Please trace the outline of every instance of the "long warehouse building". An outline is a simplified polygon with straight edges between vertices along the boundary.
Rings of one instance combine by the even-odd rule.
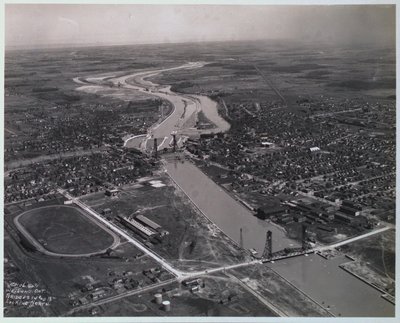
[[[135,219],[142,223],[142,224],[147,226],[156,231],[160,231],[162,227],[158,224],[149,219],[143,215],[137,215]]]
[[[150,237],[156,234],[156,232],[145,226],[140,223],[134,219],[132,218],[119,217],[122,223],[130,229],[138,233],[146,238]]]

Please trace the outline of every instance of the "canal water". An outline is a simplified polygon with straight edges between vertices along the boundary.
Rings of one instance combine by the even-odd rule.
[[[277,251],[289,247],[299,246],[298,242],[286,237],[284,230],[274,225],[258,219],[246,208],[240,203],[233,198],[191,162],[187,161],[168,161],[166,165],[167,172],[171,177],[189,197],[196,206],[214,223],[226,234],[233,240],[240,243],[240,227],[243,231],[243,244],[244,248],[249,249],[254,248],[261,255],[264,249],[267,229],[272,231],[272,250]]]
[[[382,293],[356,278],[339,267],[339,265],[349,261],[346,257],[342,256],[328,260],[316,254],[304,256],[282,260],[272,264],[267,264],[275,271],[321,305],[325,307],[329,306],[329,310],[336,316],[351,317],[383,317],[394,316],[395,312],[395,306],[381,297]]]
[[[271,268],[322,306],[327,307],[335,316],[364,317],[368,316],[381,317],[394,316],[394,305],[382,298],[380,292],[341,269],[339,265],[350,260],[342,256],[328,260],[316,254],[303,256],[281,260],[273,264],[268,264]],[[273,251],[281,250],[286,247],[300,246],[297,242],[285,236],[285,232],[280,228],[257,218],[247,209],[228,194],[197,167],[189,161],[167,161],[166,166],[167,172],[203,213],[225,233],[232,239],[239,243],[240,239],[240,228],[243,228],[243,238],[244,248],[255,248],[261,255],[264,248],[267,229],[272,231],[272,247]]]
[[[335,316],[368,316],[381,317],[394,316],[395,306],[381,297],[381,293],[338,267],[342,263],[346,262],[347,258],[341,257],[327,260],[317,255],[310,255],[282,260],[268,265],[275,271],[321,305],[327,307]],[[288,238],[282,228],[258,219],[246,208],[234,199],[192,163],[188,161],[167,161],[165,166],[168,173],[171,177],[189,197],[196,206],[214,223],[235,242],[240,243],[240,231],[242,227],[244,248],[249,249],[254,248],[261,255],[264,249],[267,229],[272,231],[272,250],[277,251],[287,247],[295,247],[299,246],[298,242]],[[218,115],[216,103],[208,98],[203,96],[181,96],[165,88],[159,91],[153,89],[157,85],[147,81],[146,85],[153,88],[151,94],[161,97],[170,101],[175,105],[175,111],[170,118],[153,130],[158,136],[169,136],[172,130],[176,130],[186,134],[225,131],[229,130],[229,124]],[[196,131],[192,129],[183,130],[179,120],[183,110],[183,101],[189,102],[190,110],[185,113],[187,118],[200,106],[207,118],[211,120],[216,125],[216,129]],[[151,76],[148,72],[136,74],[141,77],[138,82],[144,82],[144,78]],[[124,86],[144,92],[143,88],[128,84]],[[129,76],[114,80],[124,83]],[[191,103],[190,97],[194,99]]]

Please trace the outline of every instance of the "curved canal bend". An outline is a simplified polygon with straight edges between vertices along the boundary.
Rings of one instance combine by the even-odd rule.
[[[174,108],[170,115],[161,122],[150,127],[146,135],[135,135],[125,141],[125,146],[138,148],[142,150],[152,149],[153,142],[150,138],[158,138],[158,149],[169,148],[172,142],[172,133],[176,132],[178,142],[182,136],[199,136],[200,134],[225,132],[230,129],[230,124],[218,114],[217,103],[206,96],[181,94],[171,91],[170,87],[153,83],[147,79],[161,73],[181,69],[189,69],[200,68],[207,63],[201,62],[192,62],[176,67],[142,72],[116,77],[108,76],[86,78],[86,82],[91,82],[99,86],[98,82],[100,82],[106,78],[114,84],[114,86],[141,92],[169,101]],[[207,217],[236,243],[240,242],[240,228],[242,228],[244,248],[257,250],[261,256],[264,249],[267,229],[273,232],[273,251],[281,250],[286,247],[299,246],[297,242],[287,237],[283,229],[279,227],[258,219],[246,208],[221,188],[192,163],[188,161],[178,162],[172,160],[165,163],[165,168],[169,175],[186,194],[202,213]],[[201,111],[216,126],[211,129],[194,129],[196,114]]]
[[[322,306],[330,305],[331,309],[335,315],[354,316],[394,316],[394,306],[380,297],[380,293],[376,290],[341,270],[338,265],[343,259],[333,260],[326,260],[316,255],[309,257],[291,259],[270,266],[276,271],[283,276]],[[243,246],[248,249],[253,248],[262,253],[264,248],[266,231],[270,229],[273,233],[273,251],[280,250],[286,247],[299,246],[298,242],[288,238],[282,228],[258,219],[246,208],[234,199],[191,162],[165,161],[165,168],[169,175],[199,209],[226,234],[237,243],[240,241],[240,228],[243,229]],[[200,68],[207,63],[197,62],[176,67],[142,72],[124,76],[107,78],[116,85],[120,84],[125,89],[130,89],[152,95],[171,102],[174,108],[173,112],[163,121],[152,126],[146,135],[129,137],[124,144],[128,147],[134,147],[144,150],[153,145],[149,140],[153,137],[161,139],[159,143],[159,149],[170,147],[172,140],[171,132],[176,132],[177,136],[197,136],[202,133],[223,132],[229,130],[230,126],[223,118],[218,115],[216,103],[206,96],[178,94],[170,90],[170,86],[162,86],[151,82],[146,79],[166,71],[182,69]],[[216,126],[214,129],[198,130],[193,128],[196,113],[201,110]],[[339,297],[327,295],[331,292]],[[95,80],[106,79],[100,77]],[[372,312],[366,308],[374,309]]]

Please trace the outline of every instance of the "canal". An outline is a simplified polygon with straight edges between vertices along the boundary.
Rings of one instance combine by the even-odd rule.
[[[394,316],[395,306],[381,297],[381,293],[375,289],[341,269],[339,265],[349,261],[346,257],[342,256],[328,260],[316,254],[277,261],[273,264],[267,264],[276,272],[319,304],[325,308],[329,306],[329,310],[336,316],[346,316],[350,317],[363,316],[385,317]],[[256,218],[250,211],[232,197],[192,163],[188,161],[181,161],[171,160],[166,162],[165,166],[169,175],[199,209],[226,234],[233,240],[239,243],[240,239],[240,228],[243,228],[243,242],[246,249],[255,248],[261,256],[264,248],[266,231],[272,230],[272,248],[274,252],[287,247],[299,246],[298,242],[288,238],[281,228]]]
[[[254,248],[261,255],[264,249],[267,229],[272,231],[273,244],[271,250],[276,251],[289,247],[299,246],[298,242],[286,237],[284,230],[279,227],[256,218],[250,211],[237,201],[213,181],[196,166],[192,163],[188,161],[167,161],[166,165],[166,169],[171,178],[175,181],[197,207],[199,209],[228,236],[238,244],[240,240],[240,227],[243,231],[243,244],[244,248],[249,249]]]
[[[327,260],[317,255],[306,256],[302,256],[279,261],[273,264],[267,264],[276,272],[322,306],[327,307],[335,316],[383,316],[394,316],[394,310],[395,306],[381,297],[381,293],[343,270],[338,266],[348,260],[344,257],[339,257]],[[191,162],[170,160],[165,162],[165,168],[169,175],[186,194],[202,213],[208,218],[236,243],[240,242],[240,228],[243,232],[243,246],[247,249],[255,248],[261,256],[264,249],[267,229],[272,231],[272,250],[277,251],[287,247],[298,247],[299,243],[287,237],[283,229],[270,223],[258,219],[246,208],[214,182]],[[187,135],[198,135],[202,133],[227,131],[230,125],[218,115],[216,103],[205,96],[187,95],[179,95],[165,88],[157,91],[157,85],[143,79],[164,71],[144,72],[114,79],[113,82],[121,82],[125,87],[133,90],[146,91],[143,87],[125,83],[127,79],[136,76],[136,83],[151,87],[149,93],[170,101],[176,108],[169,118],[160,124],[153,126],[150,133],[157,137],[168,137],[168,143],[171,132],[175,130],[179,133]],[[201,131],[183,126],[193,113],[199,109],[203,111],[207,118],[215,124],[216,128]],[[130,145],[139,146],[142,139],[132,138]],[[189,64],[174,69],[194,67]]]
[[[268,264],[271,268],[322,306],[327,307],[335,316],[352,317],[362,316],[363,317],[383,317],[394,316],[395,312],[395,306],[381,297],[382,293],[356,278],[339,267],[338,265],[351,261],[344,256],[337,257],[328,260],[316,254],[306,257],[304,256],[282,260],[272,264]]]

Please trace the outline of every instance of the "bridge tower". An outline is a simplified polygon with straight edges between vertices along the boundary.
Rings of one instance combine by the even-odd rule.
[[[243,248],[243,228],[240,228],[240,241],[239,245],[240,243],[240,248],[244,249]]]
[[[307,228],[305,224],[303,224],[302,227],[302,249],[305,250],[308,248],[308,241]]]
[[[271,259],[272,255],[272,233],[269,229],[266,234],[266,240],[264,249],[262,257],[263,258]]]
[[[157,138],[154,138],[154,150],[153,148],[154,153],[154,157],[157,158],[158,156],[158,149]]]

